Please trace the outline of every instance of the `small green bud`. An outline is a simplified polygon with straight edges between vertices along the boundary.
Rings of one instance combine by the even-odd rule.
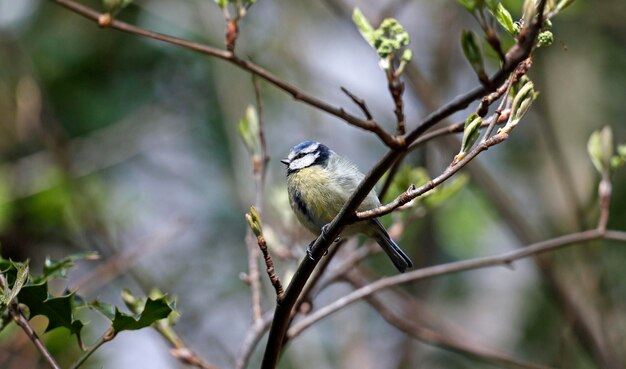
[[[461,149],[460,153],[465,153],[469,151],[472,147],[479,137],[480,133],[479,129],[483,121],[481,117],[474,113],[467,118],[465,122],[464,132],[463,136]]]
[[[519,122],[528,111],[532,103],[538,95],[534,90],[534,83],[528,79],[523,79],[519,82],[524,84],[514,96],[509,119],[504,127],[498,130],[498,132],[509,133]]]
[[[250,155],[253,156],[261,157],[261,155],[260,130],[259,121],[256,109],[252,105],[248,105],[246,109],[244,117],[239,121],[238,126],[239,134],[243,141]]]
[[[405,49],[403,52],[401,59],[401,61],[407,63],[411,61],[413,53],[412,52],[410,49]]]
[[[549,46],[553,43],[553,39],[554,37],[552,32],[550,31],[542,31],[538,36],[537,43],[537,47],[540,47]]]
[[[250,213],[245,214],[246,222],[247,220],[248,224],[253,232],[257,237],[262,235],[262,226],[260,217],[255,207],[251,207],[250,209]]]
[[[605,126],[601,131],[594,131],[590,136],[587,146],[588,153],[593,164],[597,171],[602,174],[606,171],[610,170],[612,164],[613,152],[613,136],[611,128],[609,126]]]

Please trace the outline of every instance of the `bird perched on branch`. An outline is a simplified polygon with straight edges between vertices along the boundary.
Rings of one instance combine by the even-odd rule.
[[[290,204],[298,219],[306,228],[315,234],[319,234],[325,225],[331,222],[354,192],[364,176],[352,163],[340,156],[323,144],[311,141],[305,141],[293,147],[287,158],[280,161],[287,166],[287,179]],[[343,235],[347,236],[362,233],[376,240],[400,272],[404,272],[408,268],[413,267],[410,259],[391,238],[378,219],[370,219],[346,226],[343,231]],[[373,189],[359,206],[358,211],[369,210],[380,206],[380,202]]]

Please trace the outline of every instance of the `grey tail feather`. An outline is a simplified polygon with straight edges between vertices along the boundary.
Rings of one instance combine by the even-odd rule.
[[[374,226],[375,232],[373,236],[391,260],[397,269],[402,273],[408,268],[411,268],[413,265],[412,261],[390,237],[378,219],[373,219],[372,223]]]

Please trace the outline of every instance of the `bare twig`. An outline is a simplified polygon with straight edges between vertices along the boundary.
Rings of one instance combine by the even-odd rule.
[[[59,365],[42,342],[24,315],[16,302],[11,301],[8,307],[8,312],[9,316],[25,333],[39,351],[51,368],[56,369],[60,369]],[[0,273],[0,290],[9,288],[7,281],[2,273]]]
[[[267,329],[269,328],[272,320],[272,312],[266,313],[261,321],[254,322],[249,328],[241,347],[236,357],[234,369],[245,369],[248,365],[249,359],[258,343]]]
[[[399,284],[433,278],[433,277],[465,271],[497,266],[509,266],[516,260],[552,251],[581,242],[602,239],[626,242],[626,232],[608,230],[603,233],[598,230],[594,229],[582,232],[574,233],[537,243],[512,251],[498,255],[455,262],[429,267],[398,275],[383,278],[350,293],[330,304],[318,310],[294,324],[290,331],[290,336],[295,336],[314,323],[355,302],[379,291]]]
[[[392,148],[402,148],[404,144],[403,140],[390,135],[376,122],[372,120],[364,120],[346,112],[343,108],[336,107],[302,91],[296,87],[282,80],[261,67],[255,64],[239,58],[232,51],[215,48],[183,39],[144,29],[113,18],[106,27],[175,45],[224,60],[262,78],[281,90],[289,94],[295,99],[339,118],[354,126],[373,132],[388,146]],[[91,8],[83,5],[73,0],[50,0],[80,15],[97,23],[102,14]]]
[[[477,155],[493,146],[498,144],[504,141],[508,138],[507,134],[502,133],[496,135],[481,143],[466,156],[461,160],[447,168],[442,174],[421,186],[417,188],[413,186],[389,203],[373,209],[356,213],[356,220],[362,220],[374,218],[390,213],[394,210],[406,204],[421,195],[431,190],[445,181],[474,159]]]
[[[388,323],[417,340],[447,350],[485,362],[489,364],[497,364],[507,368],[526,369],[551,369],[549,367],[519,360],[493,349],[479,345],[470,343],[467,339],[459,337],[455,339],[453,335],[442,333],[427,327],[411,319],[407,319],[396,313],[380,298],[374,295],[364,297],[364,300],[380,313],[380,314]],[[347,273],[343,278],[356,288],[361,288],[368,284],[367,280],[357,273]]]
[[[371,113],[368,108],[366,103],[364,99],[359,98],[351,92],[346,88],[342,86],[341,85],[341,90],[359,107],[365,116],[368,120],[372,120],[373,118]]]
[[[405,88],[404,84],[399,78],[394,71],[392,67],[387,71],[388,89],[394,102],[394,112],[396,116],[397,128],[396,135],[404,135],[406,130],[405,118],[403,106],[404,105],[402,96]]]
[[[359,205],[381,177],[387,170],[401,155],[403,151],[390,150],[368,173],[338,214],[326,229],[325,237],[318,237],[311,248],[311,258],[304,258],[289,285],[281,302],[277,305],[273,322],[271,327],[261,368],[266,369],[272,369],[276,366],[282,347],[292,309],[296,302],[301,290],[317,264],[317,260],[323,256],[332,241],[338,236],[348,220],[352,218]],[[502,67],[492,78],[492,84],[499,84],[524,60],[529,56],[542,23],[545,0],[541,0],[538,9],[539,16],[530,25],[521,31],[517,44],[511,48],[507,54],[507,60]],[[405,144],[410,144],[438,122],[455,112],[466,107],[469,103],[482,95],[485,91],[484,87],[480,86],[461,96],[454,99],[429,115],[412,131],[406,137]]]
[[[87,359],[100,347],[105,343],[111,341],[115,336],[115,331],[111,328],[109,328],[97,342],[81,355],[77,361],[69,369],[77,369],[84,364]]]
[[[261,234],[257,236],[258,246],[262,252],[266,266],[266,270],[271,283],[275,290],[276,294],[276,298],[279,302],[284,293],[284,290],[281,283],[279,278],[275,272],[275,271],[272,259],[269,254],[266,242],[264,236]],[[260,315],[257,320],[261,319]]]

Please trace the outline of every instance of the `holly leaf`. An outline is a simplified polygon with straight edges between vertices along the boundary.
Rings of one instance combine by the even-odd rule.
[[[113,329],[117,333],[127,330],[138,330],[149,326],[159,320],[166,318],[174,311],[167,300],[165,296],[156,299],[148,298],[141,313],[131,315],[123,313],[116,308],[112,324]]]
[[[107,303],[102,302],[98,300],[95,300],[87,304],[88,307],[100,313],[112,321],[114,320],[115,316],[115,312],[116,308],[112,305]]]
[[[59,327],[67,328],[72,334],[79,334],[84,324],[79,320],[74,319],[74,302],[75,294],[73,293],[58,297],[49,296],[47,282],[37,284],[33,284],[23,287],[17,295],[19,302],[27,306],[30,311],[29,319],[38,315],[42,315],[48,318],[48,325],[45,331],[46,332]]]
[[[67,275],[67,271],[73,267],[76,261],[81,260],[94,260],[99,257],[97,253],[93,252],[83,252],[70,255],[60,260],[55,261],[47,257],[44,263],[42,275],[38,276],[32,280],[35,285],[48,280],[51,278],[64,277]]]

